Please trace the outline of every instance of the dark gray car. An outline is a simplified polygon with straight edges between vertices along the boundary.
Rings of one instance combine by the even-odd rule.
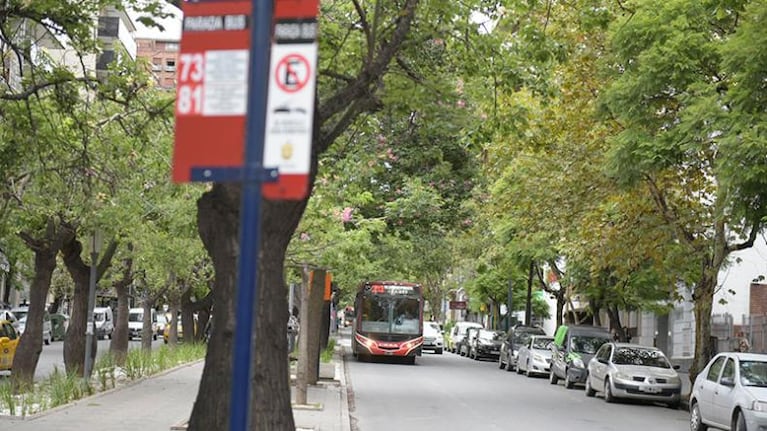
[[[611,341],[611,335],[606,329],[601,327],[580,325],[570,326],[563,326],[556,331],[555,342],[551,344],[552,355],[549,379],[551,384],[557,384],[559,379],[563,379],[566,388],[571,389],[577,384],[585,384],[588,373],[587,367],[589,362],[603,344]]]

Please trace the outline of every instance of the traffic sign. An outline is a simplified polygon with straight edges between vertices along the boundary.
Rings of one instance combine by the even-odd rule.
[[[275,23],[270,65],[269,93],[267,102],[266,127],[264,146],[264,167],[277,167],[280,176],[276,182],[265,183],[262,188],[264,197],[272,200],[305,198],[308,193],[313,131],[317,54],[317,22],[318,0],[277,0],[275,4]]]
[[[174,147],[172,178],[174,182],[201,181],[214,180],[201,174],[216,168],[238,168],[243,164],[247,98],[251,16],[251,2],[247,0],[225,0],[213,2],[185,2],[183,6],[184,15],[181,46],[176,67],[177,73],[176,124]]]

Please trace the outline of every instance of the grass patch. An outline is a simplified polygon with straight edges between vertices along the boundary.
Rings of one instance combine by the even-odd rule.
[[[189,363],[204,358],[207,344],[182,344],[171,348],[165,345],[151,351],[136,349],[129,350],[124,367],[118,367],[111,353],[103,354],[96,362],[91,379],[87,381],[73,374],[67,374],[56,368],[52,374],[21,393],[14,394],[11,387],[10,379],[0,379],[0,415],[24,416],[38,413],[48,409],[67,404],[90,395],[117,387],[120,383],[124,383],[153,375],[182,364]]]
[[[331,361],[334,353],[336,342],[336,338],[329,338],[327,347],[321,352],[320,356],[321,362],[328,363]]]

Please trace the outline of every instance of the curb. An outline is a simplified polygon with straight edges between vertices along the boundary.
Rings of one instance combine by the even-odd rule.
[[[193,366],[205,361],[205,358],[182,364],[176,366],[151,375],[142,377],[103,391],[97,392],[93,394],[70,402],[66,404],[61,405],[36,413],[24,416],[0,415],[0,420],[4,420],[8,419],[21,421],[34,420],[77,405],[88,402],[121,390],[127,389],[139,384],[148,379],[164,376],[180,369]]]
[[[340,361],[337,365],[336,374],[339,378],[341,388],[341,406],[340,417],[341,431],[351,431],[351,418],[349,408],[348,392],[350,388],[347,384],[346,374],[348,370],[347,369],[345,349],[341,346],[336,353],[336,354],[340,355]]]

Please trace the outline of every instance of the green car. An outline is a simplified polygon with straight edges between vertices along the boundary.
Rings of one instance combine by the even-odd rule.
[[[66,330],[68,326],[69,316],[59,313],[55,313],[50,315],[51,325],[51,337],[53,341],[64,340]]]

